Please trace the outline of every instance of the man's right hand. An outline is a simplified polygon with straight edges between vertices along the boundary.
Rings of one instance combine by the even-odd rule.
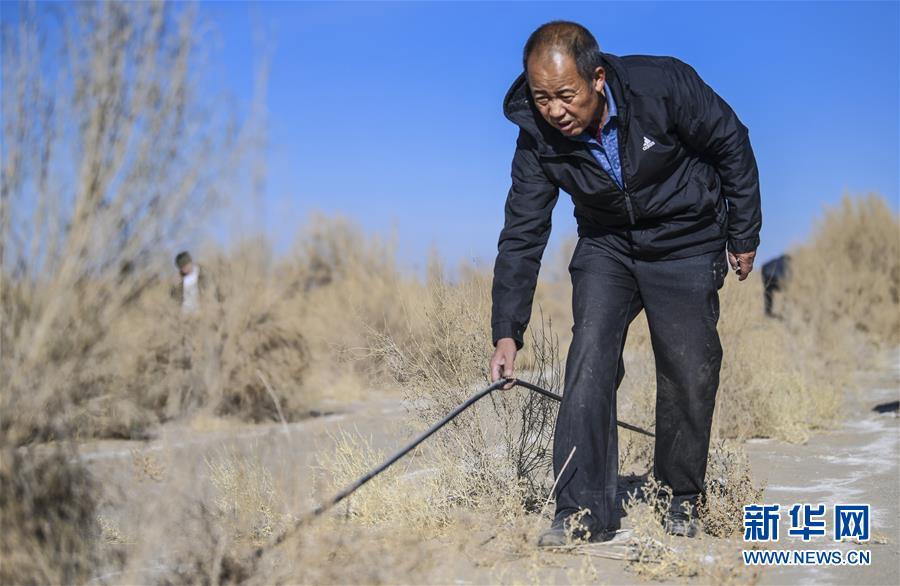
[[[516,344],[513,338],[501,338],[497,343],[490,364],[492,383],[504,378],[512,378],[514,373],[514,363],[517,352]],[[513,384],[509,383],[501,388],[508,389],[512,388]]]
[[[744,253],[733,253],[729,250],[727,254],[728,261],[732,268],[738,276],[738,281],[744,281],[753,269],[753,265],[756,253],[756,250]]]

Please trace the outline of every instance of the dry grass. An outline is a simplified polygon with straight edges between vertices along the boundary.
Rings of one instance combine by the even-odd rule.
[[[698,510],[698,516],[706,533],[719,538],[730,538],[740,534],[743,530],[743,506],[760,502],[763,495],[764,486],[755,486],[751,476],[748,457],[740,445],[729,441],[719,441],[711,447],[706,476],[706,492]]]
[[[884,198],[876,194],[855,197],[845,194],[839,205],[827,208],[819,219],[809,240],[791,251],[790,273],[782,305],[783,310],[795,331],[805,333],[816,341],[839,366],[857,363],[871,350],[864,342],[892,350],[900,343],[900,244],[900,219]]]
[[[453,492],[443,484],[435,462],[422,462],[415,452],[403,461],[399,462],[374,479],[368,482],[365,487],[336,507],[334,515],[356,520],[363,525],[408,527],[415,531],[434,532],[449,522],[451,503],[449,495]],[[327,489],[323,496],[334,494],[362,476],[387,458],[387,454],[372,447],[370,439],[343,430],[333,438],[334,446],[332,451],[317,454],[319,471],[326,477],[325,485]],[[413,462],[418,465],[412,470]]]
[[[216,118],[216,109],[197,100],[188,73],[201,64],[192,34],[194,19],[190,10],[173,10],[160,3],[83,4],[68,14],[53,42],[45,39],[38,15],[26,6],[17,25],[3,28],[3,145],[0,268],[2,287],[0,297],[0,372],[6,388],[2,396],[0,431],[12,443],[70,435],[90,427],[85,421],[110,422],[109,434],[135,434],[149,421],[130,400],[127,390],[110,386],[111,350],[116,347],[115,328],[127,308],[151,286],[159,274],[158,251],[191,226],[191,219],[212,200],[240,149],[230,129]],[[210,121],[200,125],[186,124],[193,119]]]
[[[628,519],[633,531],[628,566],[634,573],[648,579],[694,578],[718,584],[755,583],[759,576],[740,565],[737,553],[741,543],[733,539],[742,529],[742,505],[757,502],[762,495],[762,488],[754,486],[750,477],[747,458],[742,449],[723,441],[712,448],[707,473],[707,492],[697,512],[704,534],[690,540],[668,534],[665,530],[662,520],[671,503],[670,493],[651,476],[639,490],[630,495],[625,507]]]
[[[0,454],[0,558],[0,584],[68,584],[85,582],[99,564],[98,540],[102,531],[97,516],[97,504],[100,497],[99,486],[84,466],[74,461],[75,452],[61,446],[57,449],[23,451],[4,448]]]
[[[490,383],[487,362],[490,350],[489,313],[489,275],[468,271],[456,282],[451,282],[441,271],[433,269],[423,296],[407,305],[407,328],[399,333],[372,331],[372,353],[389,366],[392,379],[404,387],[418,427],[429,425]],[[449,473],[466,479],[452,497],[458,501],[474,505],[502,494],[521,494],[522,506],[532,509],[541,503],[550,486],[552,425],[557,407],[554,402],[521,388],[495,392],[455,419],[433,439],[432,445],[446,461],[455,463]],[[550,323],[540,322],[532,330],[531,346],[517,361],[517,374],[555,392],[559,392],[561,377],[558,344]]]
[[[233,448],[222,448],[219,454],[206,460],[210,481],[215,488],[214,510],[219,522],[225,526],[233,542],[238,545],[262,546],[285,527],[290,518],[283,512],[284,506],[276,489],[271,472],[256,459],[240,454]]]
[[[445,584],[447,574],[440,571],[442,565],[457,554],[459,549],[452,544],[423,540],[421,532],[399,529],[393,525],[385,527],[366,527],[329,519],[296,536],[280,548],[278,561],[264,568],[262,575],[255,576],[251,583],[344,584]]]

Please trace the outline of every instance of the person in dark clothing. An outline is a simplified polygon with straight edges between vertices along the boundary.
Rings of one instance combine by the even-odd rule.
[[[522,347],[541,261],[551,228],[551,214],[561,188],[573,197],[579,237],[569,268],[573,285],[573,337],[566,364],[563,401],[556,422],[553,452],[556,510],[552,526],[540,536],[539,545],[564,544],[566,521],[586,507],[578,536],[596,541],[610,539],[621,524],[615,511],[618,465],[616,393],[625,373],[622,353],[629,324],[643,309],[647,314],[657,372],[656,437],[654,475],[673,493],[672,505],[665,518],[668,532],[692,537],[698,531],[691,512],[704,488],[710,431],[722,356],[716,325],[719,315],[719,293],[730,265],[742,282],[752,270],[761,224],[758,170],[746,129],[729,105],[704,82],[693,68],[674,57],[618,56],[601,52],[591,32],[576,23],[556,21],[540,26],[527,40],[523,54],[523,71],[512,84],[504,99],[504,115],[519,127],[492,286],[492,331],[495,348],[490,364],[493,380],[513,376],[516,352]]]
[[[764,286],[764,292],[765,314],[770,317],[777,317],[773,310],[775,292],[781,291],[788,277],[790,266],[790,256],[785,254],[771,260],[762,265],[761,270]]]

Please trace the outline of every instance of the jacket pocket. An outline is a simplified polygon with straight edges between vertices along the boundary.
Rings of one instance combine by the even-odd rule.
[[[717,205],[716,212],[716,222],[724,229],[722,230],[727,230],[728,220],[728,206],[727,201],[724,197],[720,197],[720,200]]]
[[[698,216],[717,217],[720,194],[718,182],[718,177],[712,178],[708,178],[701,175],[695,175],[693,183],[694,187],[698,190],[696,197],[694,211]]]

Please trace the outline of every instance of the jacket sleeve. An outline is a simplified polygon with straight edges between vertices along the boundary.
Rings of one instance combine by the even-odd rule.
[[[672,110],[677,131],[683,142],[692,149],[700,153],[715,165],[722,181],[722,190],[728,205],[728,249],[734,253],[750,252],[758,247],[762,220],[758,168],[750,143],[748,131],[728,104],[706,84],[690,65],[673,58],[673,65],[669,70],[671,81]]]
[[[514,339],[518,348],[523,347],[524,333],[529,321],[542,256],[550,234],[552,212],[559,195],[559,188],[546,177],[537,159],[534,140],[526,131],[520,129],[511,169],[512,184],[505,203],[505,222],[500,234],[492,287],[492,335],[494,346],[500,338],[510,337]]]

